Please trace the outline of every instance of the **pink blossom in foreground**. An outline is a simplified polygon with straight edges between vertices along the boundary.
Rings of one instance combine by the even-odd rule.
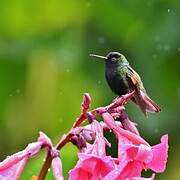
[[[61,180],[63,179],[62,172],[62,167],[60,159],[58,156],[60,154],[52,147],[52,143],[51,141],[44,133],[40,132],[40,134],[38,138],[38,141],[33,143],[30,143],[24,150],[14,154],[6,158],[4,161],[0,162],[0,179],[9,180],[17,180],[19,179],[28,160],[30,158],[36,155],[41,149],[42,148],[47,148],[50,152],[53,159],[52,162],[52,164],[54,176],[56,179],[57,180]]]
[[[153,158],[152,159],[147,165],[149,168],[158,173],[161,173],[165,171],[168,155],[168,135],[165,135],[161,137],[161,143],[153,146],[152,147]]]
[[[111,171],[115,168],[115,164],[112,159],[112,158],[108,156],[102,157],[94,155],[90,155],[83,153],[81,153],[77,156],[79,156],[79,161],[78,161],[76,166],[69,172],[69,180],[98,180],[103,178],[104,177]]]
[[[153,170],[155,172],[159,173],[164,171],[166,166],[168,149],[168,137],[169,136],[165,135],[161,138],[161,143],[157,145],[151,147],[146,141],[137,134],[130,131],[124,129],[116,124],[113,118],[110,113],[109,113],[105,110],[101,109],[103,110],[98,109],[99,114],[101,114],[106,124],[115,134],[118,140],[118,149],[119,165],[117,165],[115,169],[108,174],[105,178],[106,179],[123,179],[133,177],[141,177],[141,174],[142,170],[149,169]]]
[[[26,165],[28,159],[36,154],[41,148],[43,144],[41,143],[43,142],[36,142],[28,145],[26,149],[10,156],[6,158],[3,162],[0,163],[0,177],[1,179],[5,178],[7,180],[14,180],[19,179],[20,175],[21,175],[25,165]]]
[[[127,144],[122,145],[119,151],[121,151],[120,164],[119,162],[118,168],[120,168],[119,174],[117,178],[127,178],[135,176],[140,177],[141,175],[142,170],[150,169],[157,173],[160,173],[164,171],[166,166],[167,159],[168,143],[168,137],[169,136],[165,135],[161,137],[161,143],[157,145],[150,147],[143,144],[139,145]]]

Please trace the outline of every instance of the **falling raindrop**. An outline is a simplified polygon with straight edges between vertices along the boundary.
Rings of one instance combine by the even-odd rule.
[[[170,9],[167,10],[169,14],[170,10]]]
[[[104,44],[105,42],[105,38],[103,37],[99,37],[98,40],[99,45],[100,44]]]
[[[50,168],[49,167],[48,172],[50,172]]]
[[[167,51],[171,48],[170,47],[167,43],[165,46],[164,44],[164,50]]]
[[[91,7],[91,3],[89,2],[87,2],[86,5],[87,8],[90,8]]]
[[[154,38],[154,39],[156,42],[160,41],[160,36],[158,35],[157,34]]]
[[[66,69],[66,72],[69,73],[70,71],[70,69]]]
[[[20,93],[20,89],[16,89],[16,93],[19,94]]]
[[[59,92],[60,97],[63,93],[62,91],[59,91]]]
[[[178,51],[180,51],[180,48],[178,48]]]
[[[152,57],[153,59],[157,59],[157,54],[153,54]]]
[[[62,123],[63,121],[64,120],[60,117],[58,121],[60,122],[58,123]]]
[[[156,49],[159,51],[163,50],[162,49],[162,45],[161,44],[157,44]]]

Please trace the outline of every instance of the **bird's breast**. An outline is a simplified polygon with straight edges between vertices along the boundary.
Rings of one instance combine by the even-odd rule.
[[[122,71],[122,72],[116,69],[107,69],[105,74],[107,82],[113,92],[118,95],[122,95],[127,93],[128,91],[128,83],[126,79],[126,77],[124,71]]]

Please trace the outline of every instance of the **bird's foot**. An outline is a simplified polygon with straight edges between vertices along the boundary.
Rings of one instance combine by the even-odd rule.
[[[112,102],[114,103],[115,102],[121,97],[119,96],[117,96]]]

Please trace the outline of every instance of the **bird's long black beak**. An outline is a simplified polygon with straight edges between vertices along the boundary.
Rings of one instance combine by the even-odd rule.
[[[90,54],[91,57],[95,57],[100,58],[106,60],[107,60],[107,57],[94,54]]]

